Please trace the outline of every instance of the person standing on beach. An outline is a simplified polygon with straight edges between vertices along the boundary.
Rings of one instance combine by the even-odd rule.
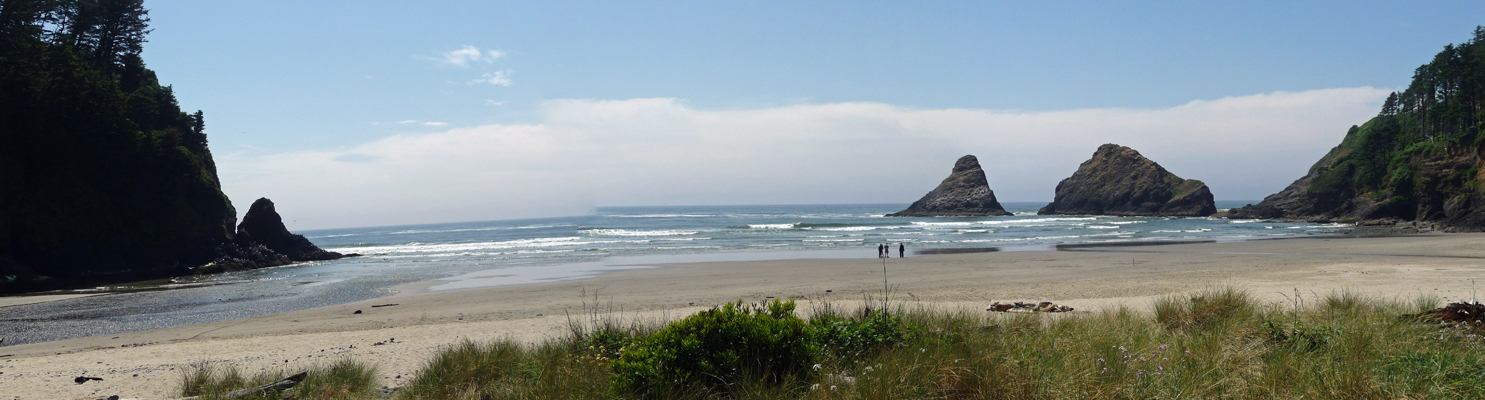
[[[880,243],[878,246],[878,257],[881,258],[882,254],[882,246]]]
[[[905,258],[905,244],[903,243],[899,243],[899,248],[898,246],[899,254],[899,258]]]

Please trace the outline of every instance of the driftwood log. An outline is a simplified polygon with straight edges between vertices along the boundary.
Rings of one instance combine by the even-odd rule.
[[[307,376],[307,372],[302,372],[290,376],[275,382],[251,388],[236,390],[224,394],[221,399],[239,399],[264,392],[273,391],[280,391],[290,389],[304,380]],[[84,399],[85,400],[121,400],[119,396],[108,396],[103,397]],[[160,399],[163,400],[199,400],[202,396],[193,396],[191,397]]]

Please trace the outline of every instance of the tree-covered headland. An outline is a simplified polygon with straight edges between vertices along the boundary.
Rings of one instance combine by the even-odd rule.
[[[236,211],[222,192],[206,136],[203,111],[184,112],[169,85],[164,86],[140,56],[151,22],[142,0],[0,0],[0,292],[73,286],[182,275],[225,256],[228,261],[244,252],[233,240]]]
[[[1436,221],[1458,229],[1485,229],[1485,193],[1481,189],[1481,152],[1485,150],[1485,65],[1485,27],[1477,27],[1468,41],[1447,45],[1429,62],[1417,68],[1407,89],[1389,94],[1377,116],[1359,126],[1351,126],[1341,142],[1312,167],[1307,174],[1282,191],[1267,198],[1261,203],[1233,210],[1229,216],[1253,218],[1289,218],[1344,221]]]

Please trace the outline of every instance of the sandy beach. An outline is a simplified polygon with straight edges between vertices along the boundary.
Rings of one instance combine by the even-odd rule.
[[[822,302],[851,303],[882,294],[884,261],[873,258],[691,263],[619,271],[581,280],[427,293],[428,282],[401,286],[397,295],[348,304],[244,319],[0,348],[0,399],[62,399],[114,395],[126,398],[159,398],[172,396],[183,368],[198,361],[235,365],[243,371],[295,371],[348,356],[378,366],[382,386],[400,387],[440,348],[466,340],[513,339],[532,343],[563,335],[571,314],[576,319],[596,301],[626,318],[673,319],[731,300],[799,299],[803,312]],[[1448,302],[1472,298],[1471,279],[1485,278],[1485,234],[1450,234],[1371,238],[1294,239],[1050,251],[955,254],[886,259],[887,276],[894,302],[977,312],[996,299],[1051,301],[1092,312],[1123,306],[1145,310],[1154,298],[1221,284],[1250,290],[1258,299],[1278,303],[1292,301],[1296,293],[1308,300],[1334,291],[1353,290],[1368,296],[1404,300],[1430,294]],[[72,382],[78,375],[104,379],[81,384]]]

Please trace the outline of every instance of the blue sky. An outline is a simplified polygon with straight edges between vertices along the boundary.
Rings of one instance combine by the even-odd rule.
[[[1354,125],[1374,114],[1382,96],[1407,84],[1412,71],[1448,43],[1462,42],[1485,17],[1485,5],[1477,2],[1375,2],[1202,4],[1206,3],[888,2],[621,3],[575,2],[244,2],[149,1],[153,31],[143,55],[188,110],[203,109],[227,194],[240,206],[267,195],[287,210],[304,210],[298,229],[566,215],[608,205],[912,202],[938,182],[960,154],[978,154],[998,195],[1006,201],[1048,201],[1053,187],[1104,141],[1130,145],[1183,177],[1205,180],[1223,200],[1258,199],[1289,184]]]

